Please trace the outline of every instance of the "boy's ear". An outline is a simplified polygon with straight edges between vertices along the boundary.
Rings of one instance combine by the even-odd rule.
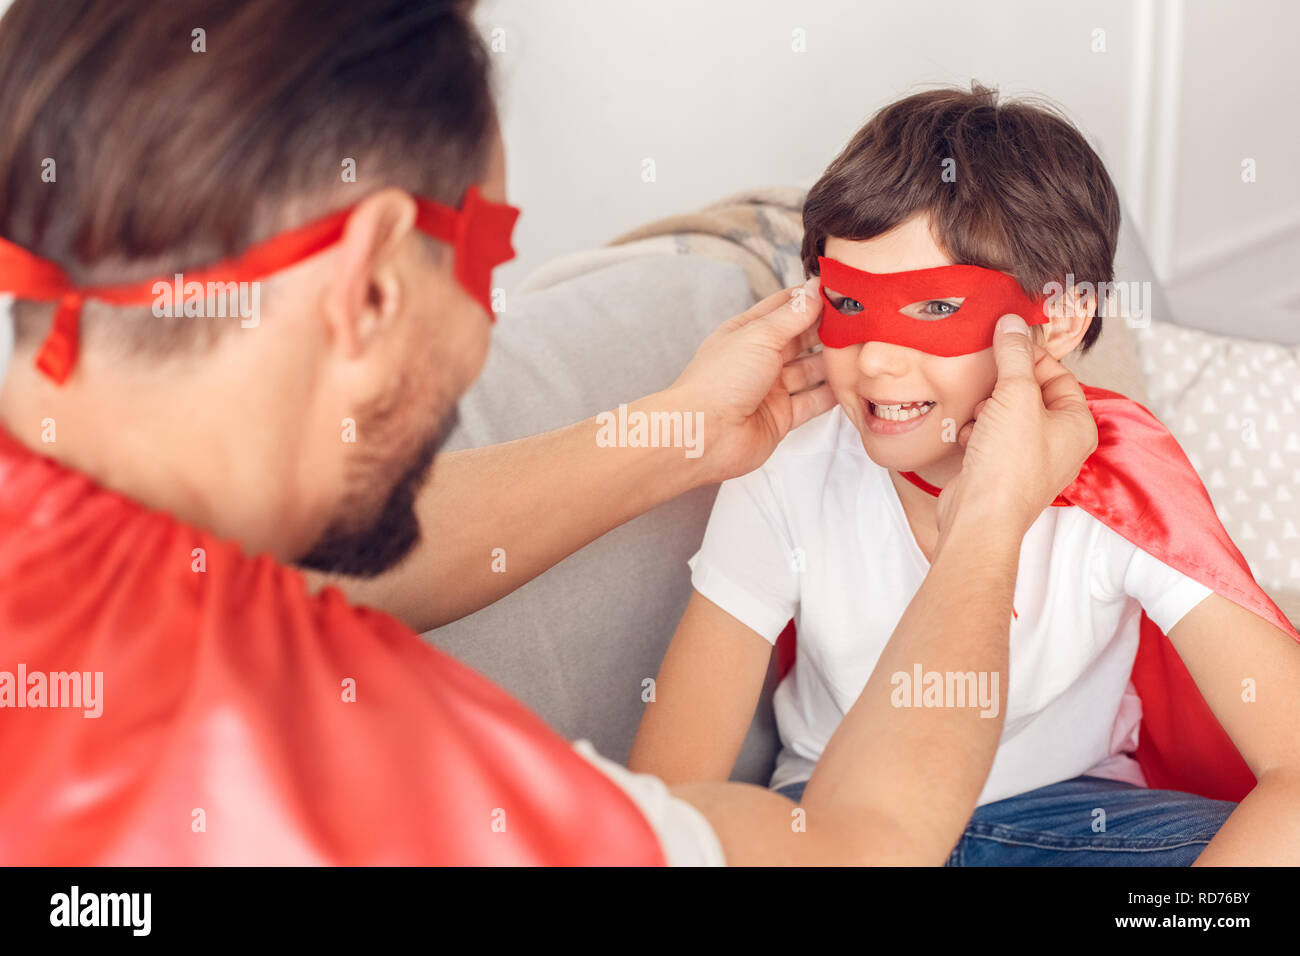
[[[1040,344],[1058,361],[1075,350],[1079,345],[1091,324],[1096,304],[1095,294],[1090,290],[1083,292],[1071,285],[1067,295],[1060,297],[1052,307],[1049,324],[1038,327],[1042,330]]]

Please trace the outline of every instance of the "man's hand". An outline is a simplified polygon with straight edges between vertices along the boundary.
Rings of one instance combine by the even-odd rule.
[[[814,327],[821,311],[816,279],[800,288],[778,292],[717,328],[671,387],[628,404],[634,412],[703,414],[698,458],[685,455],[681,448],[633,444],[613,448],[599,440],[603,424],[595,417],[544,434],[503,444],[440,455],[417,505],[422,532],[420,545],[396,568],[374,579],[331,579],[311,574],[313,585],[341,585],[352,600],[384,609],[420,631],[447,623],[494,602],[615,527],[692,488],[743,474],[761,465],[790,430],[832,407],[834,400],[826,383],[822,356],[802,354],[817,341]],[[508,566],[498,567],[485,556],[509,553]]]
[[[843,717],[816,764],[801,803],[808,831],[791,832],[791,806],[776,795],[733,784],[696,784],[676,791],[709,818],[731,863],[943,864],[962,834],[987,779],[1005,723],[1009,665],[1009,634],[1023,532],[1075,475],[1096,445],[1096,428],[1078,382],[1047,354],[1037,356],[1024,321],[1015,317],[1018,332],[999,331],[994,346],[999,373],[996,389],[958,436],[967,450],[959,477],[948,482],[940,498],[940,540],[927,575],[902,615],[856,702]],[[911,672],[920,663],[937,672],[998,675],[996,708],[990,713],[971,707],[901,708],[896,704],[894,674]]]
[[[702,458],[709,480],[717,481],[747,473],[763,463],[789,431],[833,407],[835,401],[826,382],[822,354],[804,355],[817,341],[815,328],[822,306],[816,277],[801,287],[782,290],[761,301],[746,312],[723,323],[704,342],[676,382],[664,394],[665,404],[685,412],[703,412]]]
[[[957,438],[966,448],[960,475],[946,485],[939,502],[939,525],[941,534],[950,526],[959,511],[968,511],[981,519],[995,514],[1022,535],[1042,511],[1075,479],[1083,463],[1097,447],[1097,429],[1075,376],[1029,338],[1028,327],[1020,316],[1008,315],[999,319],[993,345],[999,375],[993,394],[974,408],[975,419],[962,427]]]

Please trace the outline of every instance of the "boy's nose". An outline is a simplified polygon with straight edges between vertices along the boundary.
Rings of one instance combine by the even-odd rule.
[[[871,376],[886,375],[899,375],[906,371],[911,364],[907,353],[911,350],[895,344],[878,341],[868,341],[862,345],[858,358],[858,367],[863,374]]]

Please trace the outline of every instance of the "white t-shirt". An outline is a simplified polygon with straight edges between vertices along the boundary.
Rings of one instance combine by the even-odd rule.
[[[668,866],[725,866],[726,862],[722,847],[711,825],[701,812],[685,801],[673,795],[662,779],[649,774],[634,772],[599,754],[589,740],[583,739],[572,743],[575,750],[622,789],[638,808],[654,831]]]
[[[798,632],[796,664],[775,691],[774,708],[783,747],[770,785],[774,788],[807,779],[835,728],[861,692],[891,634],[929,570],[887,471],[868,457],[855,428],[838,407],[789,434],[763,468],[721,486],[700,551],[690,561],[694,589],[772,643],[792,617]],[[1146,785],[1132,753],[1136,746],[1142,708],[1129,680],[1138,645],[1141,610],[1166,632],[1212,591],[1142,551],[1077,507],[1050,507],[1035,521],[1022,542],[1010,636],[1010,681],[1004,730],[980,805],[1087,773]]]

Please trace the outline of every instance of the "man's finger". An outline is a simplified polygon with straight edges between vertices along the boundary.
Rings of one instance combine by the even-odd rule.
[[[1028,325],[1021,316],[1008,314],[999,318],[995,330],[993,346],[999,381],[1011,379],[1033,379],[1035,374],[1034,347],[1029,335]]]
[[[819,330],[815,326],[806,331],[799,337],[798,341],[802,349],[806,350],[816,348],[820,343]]]
[[[1035,376],[1041,388],[1045,407],[1051,411],[1059,411],[1070,410],[1076,412],[1080,408],[1087,409],[1086,399],[1080,385],[1074,375],[1050,354],[1044,353],[1038,360],[1035,366]]]
[[[824,384],[812,389],[791,395],[791,402],[793,417],[791,428],[797,428],[819,415],[836,406],[836,400],[829,386]]]
[[[820,343],[818,329],[815,325],[789,342],[782,350],[782,361],[787,363],[804,354]]]
[[[1044,406],[1060,427],[1067,427],[1074,431],[1080,441],[1089,444],[1090,448],[1095,449],[1098,438],[1096,423],[1081,386],[1076,377],[1062,363],[1044,351],[1038,356],[1035,367],[1035,375],[1041,389]]]
[[[725,324],[733,328],[740,328],[790,303],[795,294],[804,287],[797,286],[778,290],[756,303],[744,312],[728,320]]]
[[[783,306],[774,309],[745,323],[747,329],[758,330],[759,334],[776,336],[782,348],[813,327],[820,317],[822,299],[816,293],[818,278],[814,277],[793,292]]]
[[[826,381],[825,360],[820,353],[797,359],[784,365],[781,372],[781,381],[786,390],[792,394],[821,384]]]

